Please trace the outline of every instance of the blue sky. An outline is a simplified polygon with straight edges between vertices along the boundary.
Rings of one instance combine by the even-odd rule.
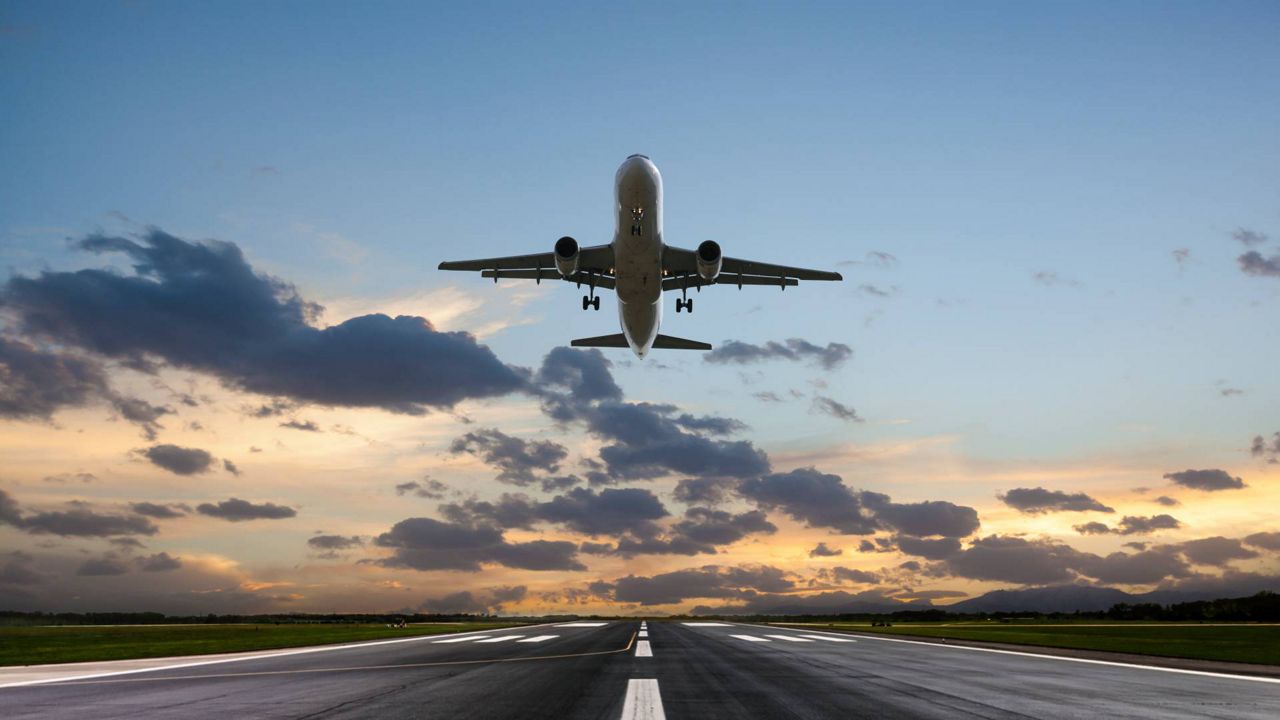
[[[430,293],[457,290],[472,309],[451,330],[504,320],[480,338],[505,362],[530,368],[569,338],[614,332],[614,308],[584,315],[572,287],[510,289],[434,269],[441,260],[542,251],[565,233],[588,245],[608,241],[613,169],[633,151],[651,155],[665,177],[667,242],[688,247],[713,237],[733,256],[841,270],[844,284],[702,293],[693,317],[666,312],[666,333],[703,340],[759,343],[793,337],[852,346],[854,359],[832,374],[794,363],[720,368],[691,355],[618,356],[613,372],[630,397],[743,419],[752,440],[778,458],[832,457],[836,448],[945,444],[948,458],[864,468],[846,454],[838,463],[861,484],[900,497],[989,504],[1009,473],[1031,486],[1046,467],[1222,467],[1276,474],[1249,458],[1249,439],[1277,431],[1280,279],[1242,274],[1237,228],[1280,237],[1279,11],[1274,3],[950,3],[656,4],[608,9],[571,4],[272,3],[3,3],[0,19],[0,260],[10,274],[127,264],[70,250],[65,238],[157,226],[182,238],[234,241],[258,269],[296,284],[305,297],[330,307],[436,316]],[[855,407],[865,423],[849,424],[813,411],[815,394]],[[1063,482],[1104,489],[1113,477],[1080,469]],[[554,436],[545,419],[512,411],[529,436]],[[803,400],[764,404],[753,393],[797,390]],[[866,262],[873,251],[897,258],[889,268]],[[949,480],[923,477],[943,466]]]

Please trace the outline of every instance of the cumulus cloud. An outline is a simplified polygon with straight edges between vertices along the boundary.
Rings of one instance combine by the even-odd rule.
[[[1167,507],[1174,507],[1182,504],[1177,499],[1169,496],[1163,496],[1164,495],[1156,497],[1156,498],[1152,501]]]
[[[43,511],[24,513],[15,499],[5,491],[0,488],[0,525],[9,525],[33,534],[50,534],[68,537],[98,537],[136,535],[154,535],[159,530],[150,520],[137,514],[102,513],[84,503],[70,502],[67,510]]]
[[[961,550],[961,542],[956,537],[929,538],[921,538],[904,535],[900,535],[893,538],[898,550],[906,554],[922,557],[931,560],[940,560],[952,556]]]
[[[110,395],[107,379],[100,364],[91,360],[70,355],[43,351],[21,341],[0,336],[0,418],[49,420],[61,408],[80,406],[104,396]]]
[[[751,566],[729,567],[709,565],[703,567],[645,576],[628,575],[609,583],[592,584],[595,591],[616,602],[635,603],[645,606],[677,603],[689,598],[747,598],[759,592],[771,593],[791,590],[796,586],[783,570],[770,566]]]
[[[1275,550],[1280,551],[1280,530],[1273,532],[1261,532],[1250,534],[1243,539],[1245,543],[1252,546],[1269,550]]]
[[[141,570],[145,572],[167,572],[176,570],[182,567],[182,559],[171,556],[166,552],[160,552],[149,556],[136,558],[135,561]]]
[[[523,585],[494,587],[476,592],[464,590],[424,600],[418,608],[419,612],[445,614],[481,614],[501,611],[504,605],[520,601],[527,596],[527,587]]]
[[[307,546],[316,553],[319,558],[326,559],[335,559],[341,557],[346,552],[362,547],[365,543],[359,536],[346,536],[331,534],[320,534],[307,539]]]
[[[144,437],[148,440],[155,440],[162,427],[157,420],[164,415],[174,413],[171,408],[164,406],[158,406],[141,399],[116,396],[112,400],[112,406],[126,421],[136,424],[142,429]]]
[[[154,503],[153,502],[139,502],[129,503],[128,507],[137,514],[158,519],[172,519],[184,516],[190,511],[190,507],[180,503]]]
[[[865,584],[872,584],[880,582],[881,578],[879,574],[872,572],[856,569],[852,569],[841,566],[836,566],[830,570],[828,576],[835,582],[839,582]]]
[[[673,492],[675,499],[681,502],[691,504],[697,503],[716,504],[722,502],[738,482],[733,478],[727,477],[705,477],[701,478],[688,478],[680,480],[677,484]]]
[[[1269,240],[1268,236],[1262,233],[1241,227],[1232,232],[1232,238],[1247,246],[1252,246],[1264,244]]]
[[[819,542],[816,546],[809,551],[809,557],[813,558],[818,557],[831,557],[838,556],[843,554],[843,550],[839,548],[831,548],[824,542]]]
[[[169,444],[160,444],[139,451],[141,455],[155,465],[178,475],[191,475],[204,473],[209,471],[214,461],[214,457],[207,451],[197,448],[190,448]]]
[[[443,499],[449,487],[444,483],[430,478],[425,478],[421,481],[411,481],[395,485],[396,495],[401,496],[411,493],[418,497],[433,499]]]
[[[738,487],[739,494],[766,509],[779,509],[811,527],[825,527],[834,529],[843,534],[869,534],[882,529],[894,530],[902,534],[917,537],[939,536],[958,538],[972,534],[980,525],[975,509],[943,501],[932,501],[916,503],[893,503],[888,495],[867,491],[855,491],[846,486],[839,476],[822,473],[813,468],[801,469],[744,480]]]
[[[841,343],[829,343],[824,347],[799,338],[791,338],[781,343],[773,341],[758,345],[732,340],[726,341],[711,351],[703,355],[704,361],[715,364],[747,364],[772,360],[811,361],[827,370],[834,370],[843,364],[852,357],[853,351],[849,346]]]
[[[375,538],[375,545],[393,550],[391,556],[375,561],[378,565],[423,570],[457,570],[478,572],[485,563],[529,570],[586,570],[576,558],[576,545],[570,542],[554,541],[508,542],[501,529],[491,526],[444,522],[430,518],[408,518],[397,523],[388,531]]]
[[[1186,559],[1196,564],[1222,567],[1235,560],[1248,559],[1258,557],[1258,553],[1245,547],[1240,540],[1218,536],[1179,543],[1177,547],[1182,553]]]
[[[527,387],[524,373],[501,362],[467,332],[438,332],[426,318],[367,314],[324,329],[312,326],[321,308],[301,298],[292,285],[254,270],[236,244],[218,241],[190,242],[153,228],[134,238],[94,235],[74,243],[79,250],[128,258],[134,269],[130,274],[94,269],[65,272],[46,271],[35,277],[14,276],[0,288],[0,304],[15,317],[20,332],[144,367],[154,360],[185,369],[210,373],[231,387],[299,402],[348,407],[377,407],[396,412],[420,413],[429,407],[448,408],[465,399],[495,397]],[[56,406],[64,396],[54,396],[35,408]]]
[[[1246,484],[1238,477],[1233,477],[1224,470],[1217,469],[1193,470],[1189,469],[1179,472],[1166,473],[1163,477],[1179,485],[1190,488],[1207,491],[1213,491],[1245,488]]]
[[[1161,514],[1152,516],[1124,516],[1114,532],[1122,535],[1141,534],[1148,534],[1159,530],[1180,528],[1181,524],[1177,519],[1167,514]]]
[[[268,502],[260,503],[254,503],[238,498],[232,498],[216,503],[203,503],[196,506],[196,511],[205,515],[233,522],[238,522],[261,519],[283,519],[295,517],[297,513],[293,508]]]
[[[488,428],[466,433],[452,442],[450,452],[455,455],[464,453],[473,455],[499,470],[497,481],[520,486],[526,486],[545,480],[546,476],[559,470],[560,464],[569,454],[564,446],[552,441],[529,441],[506,434],[495,428]]]
[[[1112,532],[1111,527],[1104,523],[1095,521],[1091,521],[1083,524],[1072,526],[1077,532],[1084,535],[1107,534]]]
[[[1261,434],[1254,437],[1251,443],[1250,451],[1252,456],[1265,460],[1270,464],[1276,464],[1280,463],[1280,432],[1274,433],[1269,443]]]
[[[1256,251],[1250,251],[1241,255],[1237,259],[1242,272],[1248,275],[1263,277],[1280,277],[1280,254],[1265,257]]]
[[[1015,488],[997,497],[1005,504],[1027,514],[1040,514],[1052,512],[1073,511],[1077,512],[1092,511],[1111,513],[1115,510],[1103,504],[1084,493],[1068,493],[1061,491],[1053,491],[1040,487],[1032,488]]]
[[[308,432],[322,432],[321,428],[314,421],[306,420],[291,419],[287,421],[278,423],[279,427]]]
[[[114,557],[104,556],[97,558],[91,558],[83,562],[78,569],[76,574],[82,576],[112,576],[126,574],[130,568],[123,562]]]

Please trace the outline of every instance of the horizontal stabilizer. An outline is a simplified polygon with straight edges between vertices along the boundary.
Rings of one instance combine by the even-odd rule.
[[[712,344],[659,334],[652,345],[652,349],[707,350],[712,350]],[[576,339],[571,341],[571,346],[576,347],[621,348],[630,347],[623,333],[587,338]]]
[[[616,334],[585,338],[571,340],[571,346],[576,347],[596,347],[619,348],[627,348],[629,345],[625,337],[621,332]]]
[[[657,349],[709,350],[712,350],[712,345],[708,343],[690,340],[659,334],[656,338],[652,348]]]

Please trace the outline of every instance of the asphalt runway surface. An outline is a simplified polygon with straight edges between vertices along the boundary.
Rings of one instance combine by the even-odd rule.
[[[0,674],[0,716],[7,718],[434,718],[1064,718],[1267,718],[1280,718],[1280,684],[1276,680],[1047,657],[873,637],[725,623],[615,623],[552,625],[358,644],[330,650],[286,651],[240,660],[89,677],[10,687]]]

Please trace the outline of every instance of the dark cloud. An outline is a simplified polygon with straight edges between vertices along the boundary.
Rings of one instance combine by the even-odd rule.
[[[197,512],[209,516],[233,522],[237,522],[261,519],[283,519],[295,517],[298,513],[292,508],[267,502],[257,504],[238,498],[232,498],[216,503],[202,503],[196,507]]]
[[[838,566],[831,569],[829,576],[836,582],[843,582],[865,584],[872,584],[880,582],[880,577],[877,573]]]
[[[27,420],[47,420],[61,408],[81,406],[101,397],[110,395],[105,373],[99,364],[90,360],[69,355],[46,352],[21,341],[0,336],[0,418]]]
[[[834,370],[851,358],[853,351],[848,345],[833,342],[823,347],[799,338],[791,338],[782,343],[770,341],[762,345],[756,345],[734,340],[725,341],[713,350],[703,355],[704,361],[716,364],[746,364],[771,360],[812,361],[827,370]]]
[[[236,244],[216,241],[188,242],[153,228],[134,239],[93,235],[74,244],[81,250],[125,256],[134,264],[132,275],[94,269],[12,277],[0,290],[0,305],[13,315],[21,332],[144,367],[156,359],[180,368],[210,373],[232,387],[294,401],[336,406],[377,407],[397,412],[422,413],[427,407],[448,408],[463,400],[503,395],[527,387],[524,373],[504,364],[467,332],[438,332],[424,317],[366,315],[323,329],[311,326],[321,308],[302,299],[292,285],[253,270]],[[70,395],[46,397],[38,408],[56,407],[63,397],[76,398],[75,385]]]
[[[1077,533],[1085,535],[1108,534],[1112,532],[1111,528],[1106,524],[1101,522],[1093,521],[1078,525],[1073,526]]]
[[[1244,538],[1245,543],[1252,546],[1270,550],[1275,550],[1280,551],[1280,531],[1274,532],[1260,532],[1249,535]]]
[[[23,513],[17,501],[5,491],[0,488],[0,525],[6,524],[33,534],[50,534],[68,537],[97,537],[135,535],[154,535],[159,529],[146,518],[136,514],[127,515],[100,513],[83,503],[70,503],[70,510]]]
[[[159,418],[167,414],[172,414],[173,410],[169,407],[153,405],[141,399],[120,397],[113,397],[112,404],[116,411],[127,421],[137,425],[143,430],[144,437],[148,440],[155,440],[159,431],[164,428],[158,422]]]
[[[585,488],[577,488],[538,505],[536,511],[540,520],[561,524],[570,529],[587,535],[616,535],[628,531],[639,537],[652,537],[657,531],[653,521],[669,515],[660,500],[649,490],[638,488],[605,489],[599,492]]]
[[[749,428],[746,424],[736,419],[717,416],[695,416],[688,414],[682,414],[672,420],[678,425],[687,430],[714,435],[731,435]]]
[[[1232,238],[1247,246],[1251,246],[1265,244],[1269,238],[1265,234],[1241,227],[1232,232]]]
[[[308,432],[323,432],[319,426],[314,421],[308,420],[303,421],[296,419],[291,419],[284,422],[278,423],[279,427]]]
[[[586,410],[587,429],[596,436],[614,442],[600,448],[600,458],[604,461],[609,475],[615,478],[648,478],[671,474],[706,477],[751,477],[769,471],[767,455],[748,441],[732,441],[712,439],[685,429],[678,418],[671,418],[674,407],[644,403],[605,402]]]
[[[778,403],[782,402],[782,397],[771,391],[764,391],[753,393],[752,396],[763,402]]]
[[[1270,443],[1261,435],[1255,436],[1252,441],[1250,451],[1252,456],[1264,459],[1270,464],[1275,464],[1280,463],[1280,432],[1275,432]]]
[[[896,285],[888,288],[883,288],[873,284],[865,283],[858,286],[857,290],[864,294],[879,298],[886,298],[891,297],[897,293],[899,289]]]
[[[893,503],[888,495],[866,491],[854,491],[847,487],[839,476],[821,473],[812,467],[745,480],[738,487],[739,494],[767,509],[779,509],[811,527],[828,527],[845,534],[871,534],[877,530],[886,529],[917,537],[939,536],[958,538],[972,534],[980,525],[975,509],[943,501],[932,501],[916,503]]]
[[[190,507],[178,503],[164,504],[148,502],[129,503],[129,509],[140,515],[158,519],[171,519],[181,517],[190,512]]]
[[[104,557],[87,559],[78,569],[76,574],[82,576],[113,576],[125,574],[129,571],[129,567],[118,559],[104,556]]]
[[[701,478],[687,478],[678,482],[673,493],[676,500],[688,504],[700,503],[715,504],[722,502],[730,491],[736,486],[737,482],[734,478],[722,477],[705,477]]]
[[[19,551],[14,551],[7,554],[6,559],[0,566],[0,587],[9,586],[21,586],[38,584],[44,580],[44,576],[30,567],[34,564],[34,558]]]
[[[146,548],[146,545],[133,537],[125,536],[121,537],[108,538],[109,543],[125,552],[132,552],[137,550]]]
[[[1029,540],[1020,537],[994,535],[974,540],[969,547],[945,560],[943,566],[948,574],[969,579],[1038,585],[1065,583],[1074,577],[1072,570],[1079,561],[1079,553],[1066,545],[1049,540]]]
[[[520,601],[528,595],[527,587],[523,585],[492,587],[476,593],[469,591],[460,591],[439,597],[426,599],[417,609],[422,612],[446,614],[477,614],[500,611],[503,605]]]
[[[1167,507],[1173,507],[1182,504],[1178,500],[1172,497],[1161,495],[1152,501]]]
[[[411,493],[418,497],[433,499],[442,499],[449,488],[445,483],[425,477],[422,481],[411,481],[395,485],[396,495],[401,496]]]
[[[693,507],[686,510],[684,519],[673,524],[671,530],[675,537],[708,546],[728,545],[743,539],[749,535],[758,533],[771,534],[777,532],[777,527],[768,521],[764,513],[758,510],[749,511],[736,514],[704,507]]]
[[[1172,256],[1179,267],[1184,266],[1191,256],[1191,251],[1187,248],[1177,248],[1170,252]]]
[[[1151,549],[1132,553],[1117,552],[1103,557],[1091,554],[1078,553],[1074,568],[1081,574],[1104,583],[1133,584],[1151,584],[1170,578],[1186,577],[1191,574],[1187,565],[1175,548],[1168,546],[1159,546]]]
[[[1257,558],[1258,553],[1243,546],[1240,540],[1219,536],[1182,542],[1176,546],[1187,560],[1196,564],[1222,567],[1227,565],[1233,560]]]
[[[1233,477],[1223,470],[1217,469],[1195,470],[1188,469],[1180,472],[1166,473],[1164,478],[1182,486],[1205,491],[1213,491],[1245,488],[1246,484],[1238,477]]]
[[[176,570],[182,567],[181,559],[170,556],[167,552],[160,552],[149,556],[136,558],[135,561],[143,572],[166,572]]]
[[[768,566],[727,567],[708,565],[700,568],[683,570],[646,577],[631,575],[617,579],[612,583],[601,583],[594,586],[595,591],[606,593],[608,598],[618,602],[657,605],[676,603],[691,598],[747,598],[758,592],[781,592],[793,589],[795,585],[780,568]]]
[[[43,477],[43,481],[50,483],[65,483],[71,481],[78,481],[84,483],[88,483],[98,480],[97,476],[91,473],[83,472],[67,473]]]
[[[931,560],[941,560],[956,554],[960,551],[961,547],[960,541],[953,537],[946,537],[930,539],[903,535],[895,538],[896,545],[901,552]]]
[[[997,497],[1005,504],[1027,514],[1040,514],[1052,512],[1071,511],[1081,512],[1086,511],[1094,511],[1112,513],[1114,509],[1103,504],[1084,493],[1068,493],[1061,491],[1053,491],[1040,487],[1033,488],[1015,488]]]
[[[530,441],[508,435],[494,428],[489,428],[467,433],[451,442],[450,452],[454,454],[473,454],[500,471],[497,478],[500,482],[521,486],[527,486],[544,480],[546,475],[558,471],[561,463],[569,454],[564,446],[552,441]]]
[[[831,557],[843,555],[843,550],[838,548],[831,548],[824,542],[819,542],[816,546],[809,551],[809,557]]]
[[[865,421],[859,416],[854,408],[843,404],[831,398],[819,395],[814,397],[813,404],[813,408],[818,411],[844,421],[860,423]]]
[[[564,347],[553,348],[545,357],[536,377],[535,385],[542,391],[544,412],[558,422],[566,423],[580,418],[586,409],[598,402],[622,400],[623,392],[613,379],[610,369],[612,365],[599,350],[580,350]]]
[[[1263,277],[1280,277],[1280,254],[1265,257],[1256,251],[1250,251],[1241,255],[1237,259],[1242,272],[1248,275]]]
[[[1161,514],[1147,517],[1137,516],[1125,516],[1113,532],[1120,535],[1143,534],[1148,534],[1159,530],[1180,528],[1181,524],[1178,520],[1167,514]]]
[[[238,466],[230,460],[224,458],[223,463],[223,467],[225,471],[230,473],[235,476],[239,477],[242,473]]]
[[[332,551],[337,550],[350,550],[363,546],[363,541],[357,536],[345,536],[329,534],[324,534],[311,537],[307,541],[308,546],[316,550]]]
[[[505,541],[503,530],[492,526],[445,522],[429,518],[410,518],[397,523],[388,531],[374,539],[377,546],[392,549],[393,555],[375,562],[386,567],[400,567],[421,570],[458,570],[476,572],[486,563],[528,570],[586,570],[585,566],[576,560],[576,544],[568,542],[537,541],[518,543]]]
[[[214,461],[213,455],[203,449],[182,447],[172,444],[160,444],[138,452],[155,465],[178,475],[192,475],[208,472]]]

